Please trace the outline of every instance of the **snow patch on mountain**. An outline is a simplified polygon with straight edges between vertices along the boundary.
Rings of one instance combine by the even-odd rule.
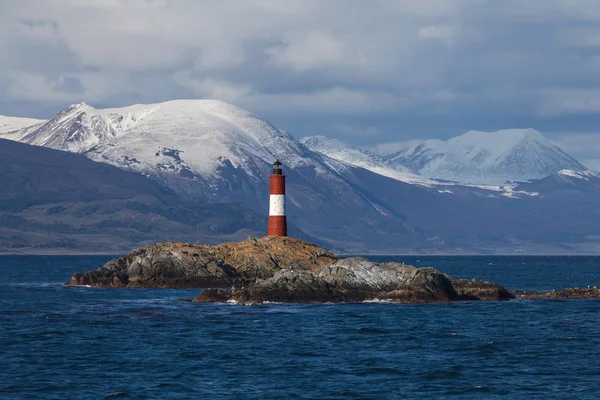
[[[583,171],[587,169],[534,129],[507,129],[494,132],[470,131],[460,136],[445,141],[439,140],[428,141],[390,155],[386,158],[392,164],[404,166],[421,175],[426,177],[472,184],[502,184],[506,182],[523,182],[534,179],[540,179],[556,173],[561,170],[566,169],[577,171]]]
[[[600,178],[600,172],[592,171],[593,170],[580,171],[576,171],[565,169],[558,172],[557,175],[564,177],[574,178],[584,180],[590,180],[590,178]]]

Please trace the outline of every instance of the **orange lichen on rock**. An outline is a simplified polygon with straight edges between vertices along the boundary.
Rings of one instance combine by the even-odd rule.
[[[309,270],[334,263],[339,260],[338,256],[315,245],[301,240],[288,237],[267,236],[259,239],[250,238],[240,242],[230,242],[215,246],[215,250],[224,262],[233,266],[248,279],[258,278],[263,279],[273,276],[276,271],[284,269],[299,270]]]

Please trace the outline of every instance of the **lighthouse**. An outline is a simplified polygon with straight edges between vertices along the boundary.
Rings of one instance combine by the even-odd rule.
[[[287,236],[287,228],[285,210],[285,174],[283,176],[282,165],[277,159],[273,166],[273,170],[270,179],[270,203],[268,229],[268,236]]]

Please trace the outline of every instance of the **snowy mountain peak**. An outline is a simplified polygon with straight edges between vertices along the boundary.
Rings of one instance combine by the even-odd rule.
[[[371,160],[384,163],[385,159],[381,156],[364,149],[349,145],[337,139],[321,136],[314,136],[310,137],[303,137],[298,141],[310,149],[335,159],[339,159],[341,161],[351,161],[343,159],[343,156],[354,156],[363,159],[367,158]]]
[[[547,177],[563,169],[582,171],[587,169],[534,129],[507,129],[494,132],[470,131],[460,136],[444,141],[428,141],[388,156],[389,161],[409,168],[423,176],[471,184],[500,184],[512,181],[525,181]]]
[[[139,104],[121,108],[97,109],[85,103],[73,104],[65,109],[52,119],[35,129],[23,130],[7,138],[35,145],[85,154],[90,158],[152,175],[174,174],[191,179],[196,175],[218,177],[217,169],[228,165],[234,168],[241,168],[250,175],[256,175],[258,164],[271,163],[278,158],[288,165],[299,165],[310,164],[306,157],[304,148],[287,133],[280,131],[270,124],[251,113],[233,105],[217,100],[175,100],[156,104]]]
[[[485,143],[490,146],[495,145],[501,146],[503,148],[507,148],[515,145],[522,140],[530,139],[540,141],[548,141],[541,133],[536,130],[531,128],[526,129],[506,129],[490,132],[471,130],[462,135],[449,139],[449,142],[462,143]]]
[[[428,179],[421,178],[412,173],[408,168],[390,163],[383,157],[364,149],[349,145],[339,140],[323,136],[314,136],[310,137],[304,137],[298,140],[312,151],[319,153],[341,162],[368,170],[397,180],[410,183],[423,184],[427,185],[431,183]]]
[[[507,129],[494,132],[470,131],[460,136],[448,140],[448,143],[462,149],[464,153],[478,165],[486,164],[491,165],[495,163],[520,146],[529,146],[533,151],[537,147],[551,148],[555,146],[539,132],[533,129]]]
[[[140,104],[119,108],[97,109],[83,102],[69,106],[49,121],[12,119],[0,116],[0,137],[36,145],[85,154],[89,158],[153,176],[173,175],[185,181],[204,179],[227,180],[241,171],[254,179],[264,179],[264,172],[275,159],[279,159],[289,168],[306,167],[321,176],[333,170],[340,174],[352,167],[357,167],[407,183],[431,186],[440,183],[431,179],[481,185],[501,185],[507,182],[520,182],[547,177],[562,170],[585,171],[584,167],[534,129],[510,129],[493,132],[470,131],[460,136],[447,140],[430,140],[386,157],[324,136],[305,137],[297,141],[290,135],[248,111],[222,101],[214,100],[175,100],[154,104]],[[315,155],[321,153],[325,158]]]

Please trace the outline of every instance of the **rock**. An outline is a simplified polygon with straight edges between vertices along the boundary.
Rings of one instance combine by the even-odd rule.
[[[359,302],[376,299],[385,300],[400,303],[420,303],[445,302],[465,299],[466,290],[470,290],[468,300],[479,300],[477,289],[484,300],[499,300],[510,298],[505,296],[506,290],[498,285],[481,281],[470,281],[469,285],[463,284],[457,285],[465,289],[461,294],[457,293],[451,278],[433,268],[420,268],[394,263],[378,264],[362,258],[347,258],[330,265],[310,270],[281,270],[271,277],[230,291],[229,298],[241,304],[257,304],[265,302],[307,303],[340,302]],[[199,302],[205,301],[206,296],[201,293],[194,301]],[[498,295],[494,297],[494,289]]]
[[[217,246],[211,246],[185,243],[169,242],[158,243],[135,250],[127,255],[110,261],[101,268],[81,274],[75,273],[68,285],[72,286],[83,285],[109,287],[138,287],[207,288],[230,287],[237,282],[250,282],[271,277],[279,270],[286,269],[310,270],[337,261],[339,257],[316,246],[301,240],[285,237],[265,237],[258,239],[251,238],[238,243],[227,243]]]
[[[257,304],[265,302],[308,303],[339,302],[346,301],[343,292],[335,290],[323,280],[319,278],[309,271],[304,271],[282,270],[270,278],[255,283],[246,288],[236,288],[232,289],[231,298],[240,304]]]
[[[272,277],[276,272],[283,269],[300,270],[309,270],[330,264],[338,260],[338,256],[308,242],[288,237],[271,237],[267,236],[259,239],[250,238],[239,243],[231,242],[214,247],[216,251],[225,263],[234,267],[243,280],[250,281]]]
[[[110,261],[101,268],[81,274],[75,273],[68,285],[83,285],[113,287],[175,287],[179,288],[194,287],[229,287],[236,278],[235,270],[221,259],[210,246],[168,242],[164,242],[138,249],[127,255]]]
[[[541,291],[521,290],[512,292],[517,298],[525,300],[561,299],[591,299],[600,298],[600,288],[593,287],[595,288],[569,288],[545,292]]]
[[[348,299],[360,301],[375,297],[396,300],[412,298],[418,298],[423,301],[449,301],[456,296],[450,280],[446,275],[432,268],[421,268],[395,263],[388,263],[378,264],[362,258],[348,258],[331,265],[316,270],[315,274],[337,289],[345,292]],[[411,292],[410,296],[407,296],[406,290]]]
[[[217,289],[211,288],[202,291],[197,297],[192,300],[193,302],[212,303],[216,302],[221,303],[227,302],[231,297],[231,291],[229,290]]]
[[[595,298],[600,298],[600,289],[596,288],[567,288],[546,293],[544,297],[551,298],[570,298],[574,299]]]
[[[459,300],[500,300],[512,297],[502,286],[483,281],[455,280],[433,268],[421,268],[395,263],[375,263],[364,258],[353,258],[341,259],[336,255],[304,241],[287,237],[265,237],[260,239],[250,238],[238,243],[227,243],[215,246],[170,242],[159,243],[138,249],[125,256],[111,260],[101,268],[81,274],[75,273],[68,285],[82,285],[112,287],[134,287],[207,288],[192,301],[197,302],[224,302],[232,300],[242,304],[254,304],[266,302],[320,303],[325,302],[357,302],[378,299],[402,303],[418,303],[445,302]]]
[[[515,296],[503,287],[494,283],[474,279],[470,280],[465,279],[453,280],[452,284],[460,300],[506,300],[515,298]]]

